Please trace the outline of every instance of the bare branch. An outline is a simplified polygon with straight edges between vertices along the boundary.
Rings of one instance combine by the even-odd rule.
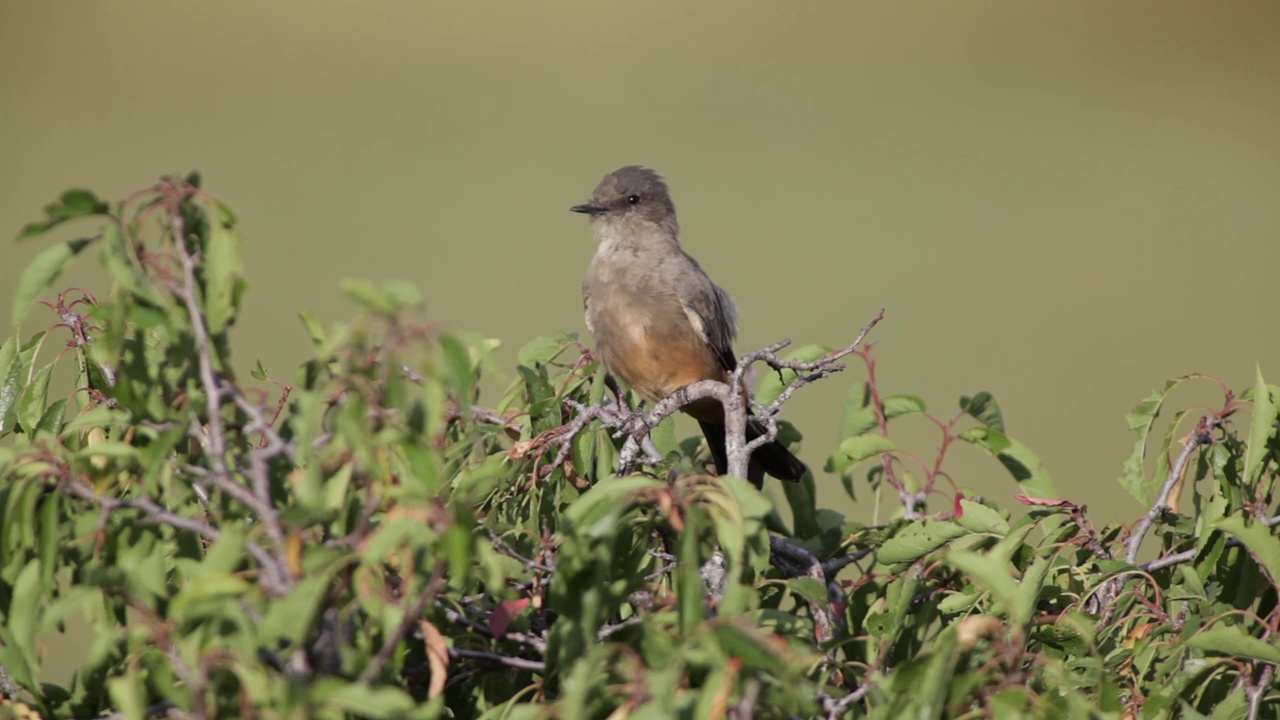
[[[1269,664],[1264,666],[1257,683],[1246,683],[1245,691],[1249,701],[1249,709],[1246,720],[1258,720],[1262,701],[1267,693],[1273,688],[1272,683],[1275,671],[1275,666]]]
[[[827,577],[821,564],[814,555],[803,548],[775,535],[770,535],[770,545],[772,552],[790,563],[798,564],[803,570],[803,574],[818,581],[826,593],[827,589]],[[832,638],[832,619],[828,607],[812,601],[806,601],[814,620],[818,643],[821,645]]]
[[[542,662],[488,652],[449,647],[449,653],[451,657],[469,658],[487,660],[518,669],[541,673],[545,672],[545,666]]]
[[[1154,521],[1168,508],[1168,500],[1173,488],[1183,477],[1185,467],[1194,451],[1199,447],[1213,442],[1212,429],[1220,425],[1222,420],[1212,416],[1204,416],[1200,421],[1172,467],[1159,495],[1153,506],[1139,522],[1127,542],[1125,560],[1130,563],[1136,562],[1140,547]]]
[[[649,407],[646,412],[633,412],[610,402],[587,406],[568,402],[577,412],[574,419],[530,441],[527,447],[519,448],[517,457],[532,452],[540,452],[550,445],[559,445],[557,455],[544,470],[547,474],[564,463],[572,451],[572,440],[593,421],[598,421],[605,427],[630,436],[623,450],[622,468],[631,467],[643,448],[649,462],[661,461],[655,450],[643,446],[649,430],[690,403],[714,397],[725,409],[726,431],[727,474],[746,478],[751,450],[775,439],[777,427],[775,415],[798,388],[845,369],[837,361],[854,352],[884,315],[882,308],[851,344],[813,361],[803,362],[782,359],[775,353],[791,344],[788,339],[743,355],[727,383],[711,380],[704,380],[683,387]],[[768,407],[761,407],[757,419],[765,431],[764,437],[746,442],[747,410],[745,379],[750,367],[757,362],[764,362],[776,370],[792,370],[798,374]]]
[[[73,480],[65,480],[58,485],[67,494],[96,504],[102,508],[104,515],[101,527],[105,527],[106,521],[110,514],[123,510],[134,510],[143,513],[142,524],[166,525],[175,529],[193,533],[210,542],[216,541],[220,536],[219,531],[208,523],[169,511],[150,498],[142,497],[129,499],[102,497],[94,494],[89,486]],[[278,559],[257,543],[247,542],[246,550],[262,569],[261,582],[264,590],[270,595],[284,595],[293,583],[284,567]]]
[[[823,695],[821,699],[823,708],[827,713],[826,720],[837,720],[845,715],[853,705],[862,700],[871,688],[870,684],[865,682],[850,693],[838,699]]]
[[[172,288],[186,307],[194,335],[200,379],[204,390],[208,430],[208,453],[211,458],[215,475],[227,479],[231,477],[226,458],[225,430],[221,416],[221,391],[213,368],[211,342],[203,311],[200,307],[197,295],[196,260],[188,248],[182,208],[182,191],[174,185],[160,187],[166,196],[172,231],[172,238],[183,273],[183,281]]]

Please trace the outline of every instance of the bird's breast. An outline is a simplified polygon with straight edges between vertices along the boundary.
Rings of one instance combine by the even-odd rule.
[[[663,285],[662,274],[653,272],[654,266],[641,257],[633,260],[615,251],[594,259],[585,285],[589,298],[587,310],[601,360],[609,371],[624,380],[648,400],[656,401],[683,386],[705,379],[722,379],[723,372],[715,356],[699,332],[691,324],[674,288]]]

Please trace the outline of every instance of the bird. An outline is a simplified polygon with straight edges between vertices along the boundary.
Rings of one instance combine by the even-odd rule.
[[[608,373],[624,381],[648,402],[655,403],[685,386],[707,379],[728,382],[737,362],[732,346],[736,338],[738,314],[731,296],[711,279],[698,262],[681,247],[675,206],[666,182],[655,170],[630,164],[606,175],[597,185],[589,201],[569,208],[574,212],[588,215],[598,244],[582,285],[585,321],[596,342],[597,355]],[[800,482],[807,472],[806,465],[776,439],[753,451],[746,479],[760,489],[766,474],[787,482]],[[687,403],[681,410],[697,420],[710,448],[718,475],[725,475],[728,469],[724,407],[713,397]],[[747,422],[747,442],[765,433],[762,423],[752,416]]]

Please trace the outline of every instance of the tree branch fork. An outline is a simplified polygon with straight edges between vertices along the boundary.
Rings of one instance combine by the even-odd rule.
[[[846,369],[839,361],[857,350],[871,330],[883,319],[884,312],[882,308],[861,331],[852,343],[812,361],[794,361],[779,357],[778,353],[790,345],[790,340],[786,339],[742,356],[726,382],[705,380],[682,387],[645,410],[632,410],[613,402],[586,405],[572,401],[565,402],[578,413],[573,420],[547,432],[517,450],[518,456],[540,452],[552,446],[559,446],[552,462],[541,469],[540,475],[545,476],[563,465],[572,451],[572,441],[594,421],[628,439],[622,450],[619,475],[627,473],[638,463],[655,464],[663,459],[650,447],[646,447],[644,440],[652,429],[690,403],[706,399],[716,399],[724,408],[726,431],[727,475],[746,478],[751,452],[777,438],[777,416],[785,403],[802,387]],[[766,405],[749,400],[745,388],[750,367],[762,361],[776,372],[792,371],[795,375],[774,400]],[[765,431],[757,438],[748,442],[746,435],[749,414]]]

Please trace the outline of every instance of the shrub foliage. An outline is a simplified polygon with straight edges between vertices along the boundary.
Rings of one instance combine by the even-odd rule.
[[[678,439],[671,421],[618,406],[589,351],[571,335],[536,339],[519,350],[518,378],[494,407],[479,405],[479,372],[492,366],[491,342],[431,322],[412,285],[347,283],[360,317],[328,328],[303,314],[314,354],[286,384],[258,366],[247,380],[235,373],[230,342],[245,290],[236,217],[190,178],[170,178],[114,204],[83,190],[68,191],[18,237],[27,242],[70,220],[93,218],[95,235],[49,245],[28,267],[16,291],[14,322],[45,329],[13,333],[0,348],[0,688],[5,714],[46,717],[686,718],[861,717],[1048,718],[1277,717],[1280,542],[1276,535],[1277,389],[1261,379],[1239,396],[1205,375],[1178,378],[1143,400],[1127,418],[1138,437],[1120,482],[1149,511],[1127,526],[1095,528],[1083,507],[1060,496],[1034,452],[1007,434],[1000,407],[987,392],[961,398],[956,414],[931,414],[922,398],[882,392],[869,345],[846,349],[867,375],[854,389],[826,469],[864,502],[883,502],[891,521],[863,526],[815,504],[814,479],[758,491],[739,478],[713,476],[699,438]],[[957,442],[984,449],[1026,509],[1015,513],[955,492],[944,460]],[[781,358],[766,352],[757,395],[766,418],[798,387],[836,369],[825,349],[808,347]],[[93,248],[114,284],[92,291],[55,284],[66,264]],[[1170,392],[1186,382],[1220,386],[1221,406],[1161,414]],[[909,415],[934,423],[942,442],[924,454],[896,446],[892,429]],[[648,430],[659,461],[615,477],[620,460]],[[59,631],[78,634],[80,657],[50,658],[44,643]],[[796,429],[780,421],[780,437],[798,443]]]

